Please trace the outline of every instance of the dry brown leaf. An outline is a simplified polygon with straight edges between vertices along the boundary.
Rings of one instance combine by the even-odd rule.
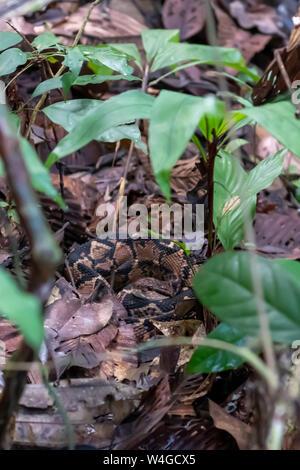
[[[240,449],[245,450],[250,448],[252,436],[252,430],[250,426],[243,422],[227,414],[220,406],[213,402],[214,401],[209,400],[209,408],[210,414],[214,421],[215,426],[220,429],[225,430],[233,436],[237,442]]]
[[[247,63],[252,59],[255,54],[263,50],[272,37],[271,35],[266,35],[257,33],[255,34],[237,27],[233,19],[222,9],[218,7],[215,7],[215,11],[218,21],[218,42],[220,46],[239,49],[243,55]]]
[[[204,26],[205,22],[206,13],[205,0],[166,0],[163,7],[162,16],[165,28],[170,29],[180,29],[180,39],[184,40],[200,32]]]
[[[92,445],[96,447],[109,447],[115,426],[133,411],[139,398],[140,391],[124,384],[110,383],[92,379],[74,379],[70,381],[62,381],[59,387],[55,387],[55,392],[61,404],[67,412],[74,431],[76,445]],[[19,410],[16,421],[14,440],[15,444],[39,447],[45,447],[54,448],[68,446],[68,439],[66,433],[66,426],[54,403],[53,399],[44,385],[27,385],[19,403]]]

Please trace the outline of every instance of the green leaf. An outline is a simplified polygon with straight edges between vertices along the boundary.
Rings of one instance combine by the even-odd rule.
[[[61,77],[62,81],[63,95],[65,101],[67,97],[67,95],[73,83],[76,78],[76,75],[72,72],[71,71],[66,73]]]
[[[0,51],[2,51],[15,45],[21,42],[22,41],[22,37],[17,33],[9,31],[0,31]]]
[[[16,48],[12,48],[7,50],[0,54],[0,76],[6,75],[12,73],[16,70],[18,66],[25,64],[27,61],[27,53],[22,52],[20,49]]]
[[[290,99],[289,94],[287,99],[279,99],[270,103],[265,104],[261,106],[245,106],[241,111],[246,115],[266,129],[269,132],[281,143],[300,158],[300,141],[298,137],[300,134],[300,120],[296,119],[295,114],[295,108]]]
[[[58,44],[60,40],[60,39],[56,37],[53,33],[48,31],[48,32],[42,34],[38,36],[33,40],[32,44],[38,51],[42,51]]]
[[[239,159],[231,155],[224,151],[221,151],[215,162],[214,179],[215,183],[214,196],[214,222],[220,240],[226,250],[232,250],[235,246],[243,241],[245,236],[245,222],[252,219],[255,213],[256,197],[257,193],[263,189],[271,185],[275,178],[282,172],[285,150],[281,150],[271,157],[265,159],[261,162],[248,174],[244,171],[239,162]]]
[[[197,348],[188,364],[187,369],[188,373],[213,373],[236,368],[240,366],[244,361],[244,359],[230,352],[224,350],[220,350],[210,347],[205,346]],[[207,339],[215,339],[239,346],[243,346],[246,340],[245,336],[242,332],[223,323],[220,323],[213,331],[206,336]]]
[[[32,99],[51,90],[58,88],[62,88],[63,86],[62,80],[62,76],[60,77],[55,77],[44,81],[39,84],[35,89],[31,97]]]
[[[78,77],[74,82],[75,85],[80,85],[95,84],[104,83],[102,82],[107,81],[114,80],[112,81],[119,80],[136,81],[140,81],[141,79],[137,77],[130,75],[101,75],[95,74],[97,75],[83,75]]]
[[[99,135],[110,129],[119,125],[129,123],[137,119],[145,119],[149,118],[154,99],[153,97],[140,91],[132,90],[111,98],[103,102],[95,100],[94,108],[84,116],[80,123],[76,124],[69,134],[61,140],[57,146],[49,156],[46,162],[48,168],[57,160],[75,151],[89,143],[91,141],[97,139]],[[44,109],[45,114],[48,115],[51,106]]]
[[[73,47],[75,48],[66,48],[66,55],[62,64],[69,68],[77,78],[81,70],[82,66],[82,65],[85,59],[83,55],[78,47]]]
[[[98,47],[90,46],[78,46],[79,50],[87,61],[91,61],[97,64],[103,64],[112,69],[124,75],[131,75],[133,71],[133,68],[127,64],[127,55],[120,52],[108,46],[96,46]]]
[[[241,193],[245,192],[244,187],[246,183],[247,174],[240,164],[239,159],[236,157],[231,155],[224,151],[221,151],[215,160],[214,177],[215,188],[214,201],[214,222],[215,226],[219,226],[222,217],[222,213],[225,206],[234,196],[241,196]]]
[[[270,157],[266,158],[259,163],[249,174],[247,180],[247,189],[250,194],[254,195],[258,193],[272,184],[276,177],[280,175],[283,169],[284,159],[286,153],[286,149],[282,149]]]
[[[260,326],[257,311],[257,307],[259,300],[253,288],[253,283],[251,271],[251,255],[255,261],[255,269],[254,276],[259,276],[262,286],[264,311],[266,312],[273,341],[285,343],[289,343],[300,338],[300,317],[299,313],[300,291],[300,285],[275,261],[252,255],[246,252],[226,252],[214,257],[204,264],[194,278],[194,290],[200,301],[217,316],[231,326],[238,329],[246,335],[258,338],[260,331]]]
[[[291,276],[294,280],[295,282],[300,284],[300,265],[299,261],[297,261],[286,259],[277,259],[276,262],[280,267],[281,269],[285,271],[287,275]]]
[[[60,102],[56,103],[47,109],[47,116],[54,122],[60,125],[69,132],[78,124],[79,124],[89,111],[91,111],[99,105],[99,101],[90,99],[79,99],[77,100],[71,100],[64,103]],[[141,138],[141,134],[139,128],[135,125],[123,125],[112,128],[98,135],[95,140],[107,142],[116,142],[123,139],[131,139],[139,149],[140,147],[144,153],[147,153],[147,148]]]
[[[127,43],[129,44],[109,44],[110,47],[122,53],[126,54],[128,60],[134,60],[134,61],[140,69],[141,71],[142,69],[142,59],[136,44],[132,43]]]
[[[232,154],[233,153],[241,147],[249,143],[248,141],[244,139],[237,138],[232,140],[226,145],[225,150],[227,153]]]
[[[170,200],[170,178],[171,170],[173,166],[184,151],[189,141],[192,137],[201,118],[214,107],[214,101],[211,97],[203,98],[163,90],[155,101],[151,114],[149,130],[149,142],[151,159],[156,179],[164,195]]]
[[[147,61],[150,62],[158,53],[161,50],[168,44],[166,43],[172,42],[179,43],[179,30],[170,30],[156,29],[148,30],[144,29],[142,32],[142,38],[143,46],[146,52]]]
[[[44,81],[39,84],[34,91],[31,98],[33,98],[51,90],[59,88],[63,88],[66,95],[72,85],[76,85],[99,84],[109,80],[115,80],[124,79],[130,81],[140,80],[138,78],[133,76],[113,75],[104,76],[98,75],[85,75],[77,77],[71,72],[66,72],[65,74],[59,77],[55,77]]]
[[[20,329],[27,344],[31,346],[38,353],[43,340],[43,324],[41,312],[41,304],[37,298],[19,289],[18,286],[14,280],[7,272],[0,268],[0,314],[11,322]]]
[[[26,139],[20,136],[19,138],[20,146],[25,163],[28,170],[30,174],[32,184],[36,190],[48,196],[58,203],[62,208],[66,211],[67,207],[58,191],[54,188],[52,184],[51,179],[49,172],[39,158],[37,154],[34,149]]]
[[[224,133],[228,130],[228,122],[227,122],[229,115],[225,120],[226,107],[225,103],[218,100],[213,96],[208,96],[206,99],[206,110],[205,115],[201,118],[198,126],[206,139],[212,142],[214,133],[218,137]]]
[[[182,63],[188,63],[189,66],[199,64],[221,65],[233,68],[237,70],[247,72],[247,68],[243,56],[237,49],[221,47],[215,47],[195,44],[167,42],[162,48],[157,51],[156,56],[151,67],[151,71],[153,72],[163,68],[170,67]]]
[[[107,142],[116,142],[124,139],[128,139],[133,141],[135,145],[139,148],[147,155],[147,148],[146,144],[142,141],[139,127],[134,124],[132,125],[123,125],[112,128],[105,132],[100,135],[96,140]]]

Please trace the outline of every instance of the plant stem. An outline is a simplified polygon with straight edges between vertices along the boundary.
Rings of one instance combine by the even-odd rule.
[[[131,141],[125,168],[123,178],[126,181],[127,176],[131,159],[132,157],[134,147],[134,143],[135,142]],[[145,67],[142,84],[141,89],[141,91],[145,93],[147,89],[150,67],[148,63],[147,63]],[[139,126],[140,124],[140,120],[136,120],[136,125]]]
[[[95,0],[91,5],[85,18],[72,44],[72,47],[76,47],[78,44],[83,33],[87,23],[95,6],[101,2],[103,0]],[[29,137],[31,128],[34,123],[36,119],[37,114],[44,103],[47,96],[48,92],[47,92],[43,94],[35,107],[31,117],[27,131],[25,137],[27,138]],[[62,65],[54,76],[56,78],[60,76],[66,68],[66,66]]]

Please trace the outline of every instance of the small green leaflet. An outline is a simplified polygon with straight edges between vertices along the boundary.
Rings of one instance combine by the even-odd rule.
[[[187,369],[188,373],[213,373],[235,368],[240,366],[244,361],[244,359],[230,352],[205,346],[197,348],[188,364]],[[244,346],[246,339],[244,333],[221,322],[213,331],[206,336],[207,339],[216,339],[239,346]]]
[[[0,54],[0,76],[6,75],[15,72],[18,66],[23,65],[27,62],[28,55],[17,48],[12,48],[6,50]]]
[[[0,31],[0,51],[2,51],[13,46],[14,46],[22,41],[22,37],[17,33],[9,31]]]
[[[271,185],[275,178],[282,172],[285,150],[281,150],[274,155],[263,160],[248,174],[243,169],[239,162],[238,158],[224,151],[220,151],[219,155],[216,159],[214,177],[215,184],[214,197],[214,224],[217,229],[218,236],[223,245],[226,250],[232,250],[235,246],[243,241],[245,236],[245,225],[247,221],[252,220],[255,212],[256,199],[257,193]]]
[[[20,290],[13,278],[7,272],[0,268],[0,314],[17,326],[21,331],[27,344],[29,345],[38,353],[43,340],[43,322],[41,313],[42,311],[40,301],[32,295]]]

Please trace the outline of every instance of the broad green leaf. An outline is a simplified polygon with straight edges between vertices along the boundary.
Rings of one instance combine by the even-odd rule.
[[[244,252],[226,252],[212,258],[201,267],[194,279],[194,290],[200,301],[205,306],[224,322],[233,327],[238,329],[246,335],[258,338],[260,331],[260,326],[257,311],[258,300],[257,294],[254,290],[251,269],[251,255],[255,266],[254,276],[258,277],[262,285],[264,311],[268,317],[270,329],[273,341],[285,343],[289,343],[300,338],[300,317],[299,313],[300,291],[300,284],[293,279],[277,262]]]
[[[218,137],[228,130],[228,123],[226,118],[225,120],[226,107],[225,103],[218,100],[213,96],[208,96],[206,99],[206,111],[204,116],[200,120],[199,125],[198,125],[206,140],[212,141],[214,132],[215,132],[216,136]]]
[[[214,199],[214,223],[216,227],[219,227],[221,221],[223,210],[226,204],[236,196],[241,197],[241,193],[245,194],[244,186],[245,186],[247,178],[247,174],[240,164],[239,159],[236,157],[231,155],[224,151],[221,151],[215,160],[214,177],[215,188]]]
[[[140,148],[147,155],[147,148],[146,144],[142,141],[141,137],[141,133],[139,127],[134,124],[130,125],[123,125],[112,128],[105,132],[100,135],[96,140],[107,142],[116,142],[124,139],[128,139],[133,141],[136,147]]]
[[[48,31],[48,32],[42,34],[38,36],[33,40],[32,44],[38,51],[42,51],[58,44],[60,40],[60,39],[53,34],[53,33]]]
[[[15,72],[18,66],[25,64],[27,61],[27,53],[22,52],[20,49],[16,48],[12,48],[7,50],[0,54],[0,76],[6,75]]]
[[[239,162],[238,158],[223,151],[221,151],[215,162],[214,179],[215,183],[214,194],[214,222],[220,240],[226,250],[232,250],[235,246],[243,241],[245,236],[245,223],[252,220],[255,213],[256,199],[257,193],[263,189],[271,185],[275,178],[282,172],[285,149],[268,158],[261,162],[248,174],[244,171]]]
[[[85,59],[80,50],[78,47],[74,47],[76,48],[67,48],[66,51],[66,55],[62,64],[69,68],[69,69],[77,78],[81,70],[82,66],[82,65]]]
[[[205,346],[197,348],[188,364],[187,369],[188,373],[210,373],[219,372],[230,369],[233,369],[240,366],[244,361],[244,359],[228,351],[217,349],[210,347]],[[206,336],[207,339],[215,339],[239,346],[243,346],[245,343],[245,334],[238,330],[229,326],[224,323],[220,323],[213,331]]]
[[[73,83],[76,78],[76,76],[73,72],[69,71],[70,72],[66,72],[61,78],[62,78],[62,81],[63,95],[65,101],[67,97],[67,95]]]
[[[279,264],[280,268],[286,272],[286,274],[292,276],[295,282],[300,284],[300,262],[298,261],[286,259],[278,259],[275,261]]]
[[[51,179],[49,172],[39,158],[37,154],[34,149],[26,139],[20,136],[19,140],[22,153],[26,166],[30,174],[32,184],[36,190],[48,196],[58,203],[63,209],[67,209],[67,207],[58,191],[54,188],[52,184]]]
[[[17,33],[9,31],[0,31],[0,51],[2,51],[15,45],[21,42],[22,41],[22,37]]]
[[[97,64],[91,61],[88,61],[87,64],[88,67],[94,74],[99,75],[105,76],[106,75],[111,75],[115,72],[113,70],[105,65],[101,64]]]
[[[96,47],[92,46],[78,46],[79,50],[87,61],[91,61],[97,64],[103,64],[112,69],[124,75],[131,75],[133,71],[133,68],[127,64],[127,56],[121,52],[114,49],[108,46],[100,46]]]
[[[162,90],[155,102],[151,113],[149,131],[149,140],[151,160],[157,182],[165,196],[170,199],[170,186],[169,186],[171,170],[173,166],[184,151],[189,141],[192,137],[201,118],[206,112],[210,112],[213,105],[211,97],[205,98],[196,97],[189,95]]]
[[[50,120],[62,126],[69,132],[79,123],[92,111],[99,108],[104,102],[98,100],[92,99],[74,99],[63,102],[64,101],[57,102],[43,109],[43,111],[47,116]]]
[[[136,44],[132,43],[127,43],[129,44],[109,44],[110,47],[122,53],[126,54],[128,60],[134,60],[134,61],[140,69],[141,71],[142,69],[142,59]]]
[[[278,177],[280,175],[283,169],[284,159],[286,153],[286,149],[282,149],[276,153],[272,156],[264,159],[249,173],[247,180],[247,189],[250,194],[254,195],[271,185],[277,176]]]
[[[95,75],[83,75],[78,77],[74,82],[75,86],[76,85],[99,84],[105,82],[103,81],[108,81],[112,80],[114,81],[119,80],[136,81],[140,81],[141,79],[137,77],[130,75],[101,75],[97,74]]]
[[[225,150],[227,153],[232,154],[241,147],[249,143],[248,141],[244,139],[237,138],[232,140],[226,145]]]
[[[9,125],[7,129],[7,135],[18,138],[21,152],[31,179],[31,183],[36,190],[50,197],[60,205],[63,209],[67,208],[59,193],[52,185],[51,178],[49,172],[39,158],[35,150],[25,138],[20,135],[20,121],[18,115],[8,111],[7,107],[3,105],[0,108],[0,116],[5,118]],[[2,161],[0,158],[0,175],[5,176],[4,166],[2,165]]]
[[[157,55],[159,51],[163,50],[167,43],[172,42],[179,43],[179,30],[170,30],[156,29],[148,30],[144,29],[142,32],[142,40],[144,49],[145,49],[147,60],[149,62]]]
[[[60,77],[55,77],[44,81],[39,84],[35,89],[31,97],[32,98],[33,98],[57,88],[62,88],[63,86],[62,80],[62,76]]]
[[[290,99],[289,94],[287,99],[279,99],[261,106],[245,106],[241,111],[250,118],[262,126],[280,142],[287,148],[300,158],[300,141],[298,137],[300,134],[300,120],[296,119],[295,114],[295,108]]]
[[[190,65],[197,64],[221,65],[233,68],[240,71],[247,71],[245,61],[241,53],[237,49],[221,47],[214,47],[206,45],[191,44],[185,43],[177,43],[167,42],[157,53],[152,65],[151,70],[153,72],[163,68],[170,67],[183,62],[189,63]]]
[[[37,298],[21,290],[10,274],[0,268],[0,315],[11,321],[14,325],[20,329],[27,344],[29,345],[38,352],[43,340],[43,322],[41,312],[41,304]]]
[[[49,168],[54,162],[86,145],[91,141],[97,139],[99,135],[112,128],[122,124],[126,124],[138,119],[149,119],[154,98],[151,96],[136,90],[131,90],[109,99],[104,102],[98,101],[94,109],[86,114],[80,123],[75,126],[68,135],[61,140],[57,146],[49,156],[45,164]],[[45,114],[52,107],[44,108]]]
[[[66,131],[70,132],[76,125],[80,123],[87,113],[95,109],[99,105],[99,101],[90,99],[80,99],[76,100],[72,100],[65,102],[60,102],[56,103],[47,109],[46,113],[49,118],[50,119],[57,124],[61,125]],[[141,135],[139,128],[135,125],[125,125],[114,127],[98,135],[95,139],[96,140],[108,142],[115,142],[124,139],[129,139],[133,141],[137,147],[142,149],[146,154],[147,152],[146,145],[142,142]]]
[[[51,90],[59,88],[63,88],[65,91],[65,93],[69,91],[66,86],[67,83],[69,88],[74,85],[99,84],[109,80],[115,80],[124,79],[130,81],[140,80],[139,78],[131,76],[117,75],[110,75],[106,76],[96,75],[85,75],[77,77],[71,72],[68,72],[61,76],[49,79],[42,82],[37,86],[32,95],[32,99],[33,98]]]

